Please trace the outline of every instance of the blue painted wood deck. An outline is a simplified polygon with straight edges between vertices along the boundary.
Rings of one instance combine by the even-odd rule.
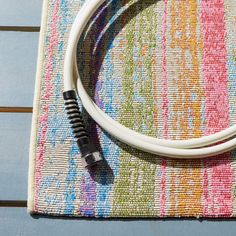
[[[0,95],[0,202],[0,236],[16,235],[25,236],[37,236],[49,235],[104,236],[108,235],[115,236],[168,236],[172,235],[179,236],[185,236],[189,235],[194,236],[201,235],[218,236],[222,235],[227,236],[232,236],[236,234],[236,224],[235,219],[227,220],[166,219],[162,220],[101,220],[70,219],[34,216],[30,216],[26,211],[27,187],[28,156],[31,122],[31,113],[32,108],[36,65],[39,30],[41,13],[42,0],[0,0]]]

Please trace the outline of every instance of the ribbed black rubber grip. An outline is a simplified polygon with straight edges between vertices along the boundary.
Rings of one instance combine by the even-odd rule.
[[[65,100],[65,107],[67,115],[71,125],[72,131],[73,129],[74,137],[77,139],[88,137],[87,131],[86,131],[83,119],[81,115],[81,113],[79,109],[78,104],[76,99],[67,99],[69,100]]]
[[[87,132],[78,104],[76,94],[74,90],[71,90],[64,92],[63,95],[65,103],[65,109],[67,113],[68,118],[70,122],[73,133],[76,140],[79,148],[80,148],[81,156],[83,160],[83,164],[85,167],[89,167],[94,165],[103,160],[99,153],[96,149],[94,145],[90,142],[88,133]]]

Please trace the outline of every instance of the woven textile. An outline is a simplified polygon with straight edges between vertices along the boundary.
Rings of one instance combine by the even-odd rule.
[[[89,24],[78,46],[79,68],[84,85],[99,107],[113,118],[127,127],[150,136],[168,139],[184,139],[208,135],[226,128],[236,123],[236,0],[113,0],[107,2],[98,10],[97,15]],[[90,135],[105,157],[107,164],[100,168],[94,168],[89,172],[82,167],[79,151],[73,137],[64,109],[62,97],[63,87],[63,63],[69,31],[74,18],[85,0],[45,0],[44,5],[37,74],[30,156],[28,208],[30,213],[91,217],[184,217],[188,216],[201,217],[236,217],[236,153],[233,152],[202,160],[175,160],[156,156],[136,150],[114,139],[100,129],[83,110]]]

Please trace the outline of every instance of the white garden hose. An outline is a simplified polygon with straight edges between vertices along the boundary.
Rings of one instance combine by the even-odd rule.
[[[77,75],[77,91],[84,107],[89,114],[94,120],[98,124],[105,130],[117,139],[133,147],[143,151],[158,155],[174,158],[182,158],[186,159],[197,158],[202,158],[217,155],[232,150],[236,145],[236,138],[232,138],[236,133],[236,125],[233,126],[222,131],[208,136],[186,140],[176,140],[160,139],[144,135],[134,131],[120,124],[111,118],[101,110],[89,96],[83,86],[77,69],[76,67]],[[84,29],[90,19],[96,11],[106,0],[87,0],[77,15],[72,26],[68,42],[64,65],[64,98],[68,105],[71,98],[75,100],[73,79],[77,45]],[[82,124],[81,116],[80,118],[80,122],[73,126],[75,127]],[[82,135],[77,135],[77,138]]]

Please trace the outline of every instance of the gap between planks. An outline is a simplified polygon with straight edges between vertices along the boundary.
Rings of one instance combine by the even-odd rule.
[[[27,207],[27,201],[21,200],[17,200],[19,201],[15,200],[0,200],[0,207]]]
[[[23,26],[22,26],[0,26],[0,31],[14,31],[29,32],[40,32],[40,27]]]
[[[33,109],[32,107],[0,107],[0,114],[1,112],[18,113],[32,113]]]

